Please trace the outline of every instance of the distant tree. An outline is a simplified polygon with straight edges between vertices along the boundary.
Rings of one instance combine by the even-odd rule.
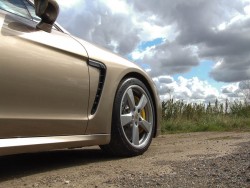
[[[246,81],[241,81],[239,84],[239,88],[240,90],[244,95],[247,101],[250,102],[250,80],[244,80]]]
[[[170,101],[173,97],[173,95],[172,95],[174,91],[173,88],[167,88],[166,93],[166,94],[170,95],[169,96]]]

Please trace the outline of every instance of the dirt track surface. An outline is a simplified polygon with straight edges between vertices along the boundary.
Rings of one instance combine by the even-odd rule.
[[[188,134],[164,135],[159,137],[153,141],[148,151],[143,155],[137,157],[121,159],[122,158],[113,158],[104,154],[99,148],[95,147],[81,149],[65,150],[41,153],[10,156],[0,157],[0,188],[13,187],[82,187],[151,187],[243,187],[250,188],[250,133],[192,133]]]

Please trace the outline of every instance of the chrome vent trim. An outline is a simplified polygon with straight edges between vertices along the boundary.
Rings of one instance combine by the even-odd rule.
[[[90,67],[91,66],[96,68],[100,71],[99,78],[99,82],[95,98],[91,111],[91,115],[92,115],[96,112],[101,96],[103,90],[104,82],[105,84],[106,72],[106,66],[101,62],[95,60],[89,59],[88,63]]]

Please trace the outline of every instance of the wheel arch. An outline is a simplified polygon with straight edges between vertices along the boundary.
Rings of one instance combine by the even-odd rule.
[[[121,79],[119,86],[125,79],[134,78],[135,78],[143,82],[147,88],[151,96],[153,103],[154,106],[155,124],[153,135],[153,137],[156,137],[157,135],[157,124],[158,120],[157,117],[158,119],[157,112],[157,104],[156,100],[155,96],[156,97],[151,86],[150,86],[149,82],[142,74],[135,72],[131,72],[127,74]]]

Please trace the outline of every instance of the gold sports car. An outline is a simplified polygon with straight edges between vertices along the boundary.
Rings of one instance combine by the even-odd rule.
[[[59,6],[55,0],[0,0],[0,132],[0,156],[21,153],[45,151],[54,149],[75,148],[86,146],[98,145],[105,151],[118,156],[133,156],[142,154],[147,150],[153,138],[160,134],[161,104],[157,94],[155,85],[149,76],[140,68],[134,64],[114,54],[71,35],[55,22],[59,12]]]

